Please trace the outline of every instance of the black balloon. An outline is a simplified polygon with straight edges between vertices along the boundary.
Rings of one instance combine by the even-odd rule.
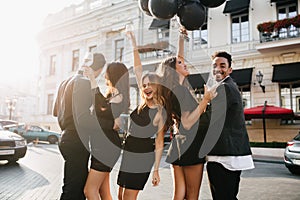
[[[149,7],[150,12],[155,18],[162,19],[170,19],[176,14],[178,9],[177,4],[178,6],[178,1],[176,0],[149,0],[148,9]]]
[[[148,4],[149,0],[139,0],[139,6],[142,11],[146,14],[150,16],[152,16],[148,7]]]
[[[192,2],[188,2],[184,5],[180,7],[177,14],[180,20],[180,24],[186,28],[188,30],[198,30],[204,24],[206,15],[205,13],[205,9],[203,5],[195,1],[190,1]]]
[[[209,8],[212,8],[217,7],[223,4],[226,0],[200,0],[201,3],[205,6]]]

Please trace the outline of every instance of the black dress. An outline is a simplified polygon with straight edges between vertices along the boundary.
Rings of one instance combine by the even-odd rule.
[[[105,98],[100,91],[98,87],[95,91],[95,109],[98,120],[101,127],[102,131],[101,133],[97,133],[91,137],[91,147],[92,153],[91,164],[91,168],[98,171],[106,172],[110,172],[118,159],[120,155],[121,151],[121,141],[117,131],[113,130],[114,123],[114,119],[120,116],[122,112],[123,108],[121,103],[109,103],[109,97]],[[104,139],[108,139],[107,141],[112,144],[104,144],[108,147],[106,151],[107,156],[100,155],[99,149],[101,144],[103,147],[103,144],[99,141]]]
[[[209,116],[205,113],[203,113],[200,118],[191,128],[189,131],[185,129],[182,124],[179,124],[179,134],[174,135],[169,148],[167,155],[166,162],[174,165],[185,166],[194,165],[202,163],[205,163],[205,158],[199,158],[198,155],[206,133],[209,125]],[[173,89],[173,95],[172,102],[173,112],[178,116],[179,120],[182,112],[192,111],[195,110],[198,105],[198,103],[187,88],[180,85]]]
[[[154,137],[158,130],[158,127],[153,125],[153,120],[157,112],[157,109],[153,109],[146,106],[138,114],[138,110],[136,109],[131,113],[130,118],[130,124],[127,139],[126,137],[125,143],[120,170],[118,176],[117,184],[122,187],[129,189],[139,190],[143,190],[144,187],[148,179],[153,165],[155,160],[154,145]]]

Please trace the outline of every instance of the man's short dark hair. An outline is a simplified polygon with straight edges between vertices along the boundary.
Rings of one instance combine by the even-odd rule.
[[[229,67],[231,67],[232,60],[232,56],[228,53],[225,51],[217,51],[210,57],[213,59],[217,57],[222,57],[227,59],[229,64]]]

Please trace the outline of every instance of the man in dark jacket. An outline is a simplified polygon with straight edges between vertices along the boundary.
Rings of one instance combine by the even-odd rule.
[[[214,108],[221,118],[214,124],[219,124],[211,129],[215,130],[215,135],[218,135],[216,142],[212,149],[207,156],[207,171],[212,195],[214,200],[232,200],[237,199],[237,195],[239,190],[239,186],[241,171],[254,168],[248,136],[245,123],[242,100],[240,93],[236,84],[230,76],[232,71],[231,64],[232,60],[231,55],[224,51],[218,51],[212,56],[213,74],[217,82],[221,83],[217,90],[218,94],[216,98],[212,100],[212,116],[214,113]]]
[[[62,131],[62,137],[59,145],[59,149],[65,161],[64,166],[64,174],[62,192],[60,199],[63,200],[85,200],[84,192],[83,191],[88,173],[88,162],[90,154],[89,145],[89,136],[94,132],[99,131],[99,125],[94,110],[94,96],[89,79],[83,76],[83,71],[81,68],[76,74],[61,83],[59,87],[57,96],[53,111],[53,115],[57,117],[59,125]],[[100,53],[93,54],[93,59],[91,67],[94,71],[96,77],[100,74],[106,62],[104,56]]]

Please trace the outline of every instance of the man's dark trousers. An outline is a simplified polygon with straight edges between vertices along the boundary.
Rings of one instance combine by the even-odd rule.
[[[208,162],[207,165],[207,170],[212,196],[214,200],[236,200],[239,189],[239,185],[241,172],[240,170],[236,171],[232,171],[225,168],[222,164],[215,162]]]
[[[86,148],[79,139],[69,138],[71,139],[66,139],[62,138],[62,140],[59,145],[59,149],[65,161],[64,166],[64,183],[62,188],[63,192],[60,198],[62,200],[85,200],[84,190],[84,186],[87,178],[88,172],[88,161],[90,155]]]

